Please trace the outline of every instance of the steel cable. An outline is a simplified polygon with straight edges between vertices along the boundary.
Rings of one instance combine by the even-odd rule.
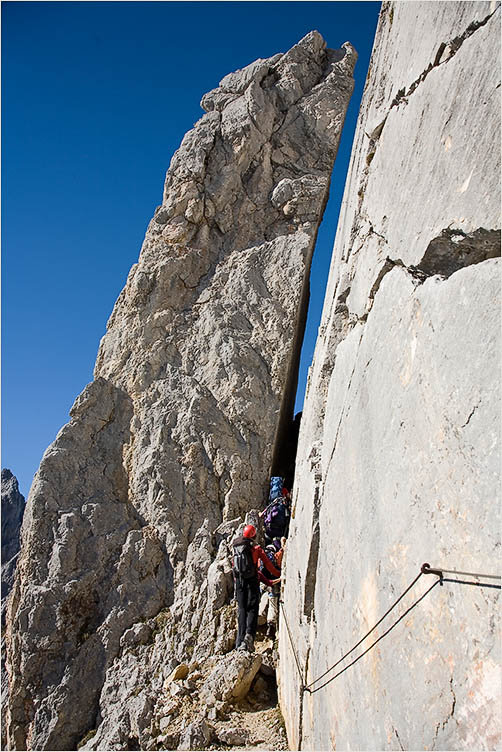
[[[292,638],[289,626],[285,612],[284,607],[283,601],[281,599],[279,602],[281,607],[285,622],[286,627],[290,642],[293,652],[297,667],[300,678],[301,686],[301,690],[303,691],[305,687],[304,683],[304,679],[301,670],[299,661]]]
[[[414,608],[421,602],[436,585],[445,581],[452,582],[458,582],[462,584],[477,584],[481,585],[484,583],[462,583],[458,580],[447,580],[443,579],[443,573],[460,574],[475,577],[490,579],[501,579],[501,576],[466,573],[455,570],[432,569],[429,564],[423,564],[419,573],[409,585],[375,624],[358,642],[327,670],[306,686],[304,679],[284,608],[284,602],[280,600],[281,607],[289,639],[294,656],[301,683],[301,693],[307,691],[312,694],[320,690],[339,676],[356,663],[374,647],[379,642],[393,630],[407,615]],[[414,586],[423,574],[435,574],[438,578],[387,630],[355,659],[341,670],[322,684],[314,689],[310,689],[326,676],[365,641],[368,637],[394,609],[405,596]],[[485,586],[500,589],[500,586],[492,585]]]
[[[423,574],[421,570],[419,573],[406,589],[368,632],[348,651],[334,664],[322,674],[313,681],[306,685],[307,690],[327,675],[357,648],[361,645],[364,641],[380,624],[414,586]]]
[[[310,693],[313,694],[326,686],[356,663],[374,647],[379,642],[393,630],[397,624],[401,621],[408,615],[410,611],[418,605],[434,587],[440,583],[440,580],[438,579],[392,624],[389,628],[362,653],[350,663],[325,682],[314,689],[310,689],[311,686],[319,681],[321,676],[304,689]],[[334,666],[322,675],[325,676]],[[338,665],[339,661],[335,666]]]

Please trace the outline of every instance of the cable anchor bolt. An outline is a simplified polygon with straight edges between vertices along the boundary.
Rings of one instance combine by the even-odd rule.
[[[431,568],[429,563],[423,563],[421,567],[421,573],[424,574],[433,574],[439,577],[440,579],[440,584],[442,587],[443,583],[443,571],[439,569],[437,569]]]

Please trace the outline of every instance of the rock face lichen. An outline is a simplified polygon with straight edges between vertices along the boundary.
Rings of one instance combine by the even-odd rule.
[[[141,253],[114,308],[96,360],[95,378],[74,403],[69,421],[46,452],[31,489],[23,529],[23,546],[8,616],[10,703],[7,721],[9,745],[14,749],[73,749],[84,739],[87,748],[125,749],[154,744],[154,707],[165,677],[177,660],[201,660],[232,645],[232,612],[227,608],[231,589],[225,536],[216,551],[214,529],[262,502],[277,436],[288,419],[307,301],[310,261],[319,224],[327,198],[330,175],[353,83],[352,72],[356,56],[350,45],[331,51],[317,32],[311,32],[288,52],[255,63],[226,77],[201,102],[207,112],[185,137],[168,170],[163,199],[148,228]]]
[[[297,456],[294,514],[286,558],[285,609],[306,685],[324,673],[370,629],[417,575],[422,563],[470,572],[500,574],[499,470],[500,265],[499,60],[500,7],[498,3],[421,3],[383,4],[353,149],[319,336],[309,380]],[[291,749],[496,749],[499,744],[500,674],[496,580],[485,580],[485,585],[449,583],[434,588],[372,651],[336,679],[321,687],[385,632],[432,585],[433,577],[422,576],[408,596],[355,652],[302,695],[298,670],[283,619],[280,636],[280,697]]]

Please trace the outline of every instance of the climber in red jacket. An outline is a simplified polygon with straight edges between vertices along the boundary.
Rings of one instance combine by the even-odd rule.
[[[256,536],[256,528],[252,525],[245,525],[242,536],[233,541],[234,554],[233,563],[233,569],[235,585],[235,595],[238,606],[238,629],[236,647],[253,652],[254,648],[254,639],[256,634],[260,597],[259,580],[270,586],[280,582],[280,573],[267,556],[262,547],[252,542]],[[258,571],[260,560],[269,573],[276,579],[270,580],[262,573]]]

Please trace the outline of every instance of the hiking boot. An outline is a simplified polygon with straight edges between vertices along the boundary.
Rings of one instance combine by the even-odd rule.
[[[244,645],[246,650],[251,653],[254,652],[254,642],[253,638],[251,634],[246,634],[244,638],[243,645]]]

